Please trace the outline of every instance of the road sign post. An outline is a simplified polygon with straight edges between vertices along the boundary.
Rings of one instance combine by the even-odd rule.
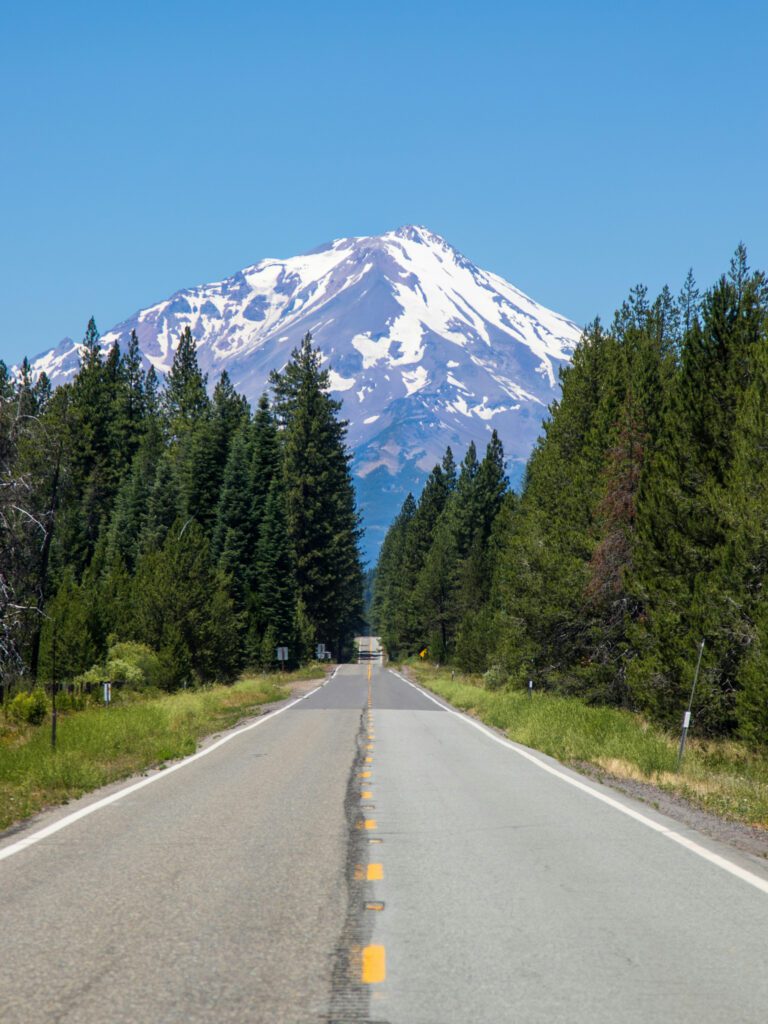
[[[532,699],[533,685],[533,680],[529,678],[528,685],[528,695],[529,699]]]
[[[288,659],[288,648],[284,646],[279,646],[276,650],[276,658],[280,663],[281,667],[281,671],[285,672],[285,663]]]

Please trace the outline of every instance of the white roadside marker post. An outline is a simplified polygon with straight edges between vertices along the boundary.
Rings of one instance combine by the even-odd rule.
[[[688,707],[683,716],[682,731],[677,761],[676,772],[680,770],[685,748],[687,734],[691,720],[691,713],[694,696],[697,684],[703,652],[705,644],[705,639],[702,639],[699,648],[699,654],[691,692]]]

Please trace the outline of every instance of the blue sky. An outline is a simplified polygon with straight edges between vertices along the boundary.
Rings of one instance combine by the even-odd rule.
[[[293,255],[339,235],[379,233],[407,222],[425,223],[482,266],[502,274],[535,298],[582,323],[596,314],[608,316],[634,282],[678,287],[690,265],[703,285],[723,271],[738,240],[746,241],[753,266],[768,267],[768,136],[766,120],[768,5],[756,2],[657,2],[353,3],[163,2],[133,4],[0,2],[0,357],[10,360],[45,349],[67,334],[78,338],[92,312],[102,330],[178,288],[217,279],[264,257]]]

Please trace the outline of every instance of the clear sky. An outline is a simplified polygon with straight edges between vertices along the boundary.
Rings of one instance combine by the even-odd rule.
[[[262,258],[296,254],[337,236],[378,233],[414,221],[440,233],[482,267],[496,271],[544,303],[580,322],[610,313],[634,282],[678,287],[691,264],[702,285],[724,270],[739,239],[747,242],[753,266],[768,268],[768,4],[743,0],[531,2],[257,2],[159,0],[129,4],[0,0],[0,356],[8,361],[49,348],[65,335],[80,337],[91,312],[102,330],[181,287],[218,279]]]

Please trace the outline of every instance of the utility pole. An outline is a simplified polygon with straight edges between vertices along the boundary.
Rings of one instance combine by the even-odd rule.
[[[690,724],[692,706],[701,664],[705,642],[703,638],[699,646],[699,653],[691,692],[688,707],[683,717],[682,730],[677,762],[676,771],[680,770],[685,748],[687,734]]]

